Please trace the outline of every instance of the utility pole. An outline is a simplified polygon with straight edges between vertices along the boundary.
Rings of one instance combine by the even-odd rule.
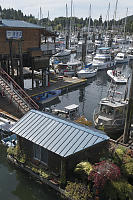
[[[123,142],[126,143],[128,142],[129,138],[130,129],[132,121],[133,111],[133,68],[132,70],[132,74],[130,87],[129,100],[128,104],[126,117],[124,130],[123,137]]]

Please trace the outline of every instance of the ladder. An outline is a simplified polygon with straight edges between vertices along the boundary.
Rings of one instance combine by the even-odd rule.
[[[18,107],[18,111],[19,110],[24,114],[30,110],[31,109],[39,110],[39,107],[28,95],[12,78],[1,68],[0,69],[0,88],[2,96],[7,96],[8,99]]]

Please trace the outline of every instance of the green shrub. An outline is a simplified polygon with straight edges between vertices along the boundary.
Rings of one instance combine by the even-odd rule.
[[[133,175],[133,160],[132,162],[128,162],[124,164],[124,167],[126,171],[127,175]]]
[[[7,150],[8,155],[10,155],[17,159],[19,162],[24,163],[26,162],[26,156],[20,149],[19,145],[16,145],[16,147],[9,147]]]
[[[119,145],[117,149],[115,151],[120,160],[123,160],[123,158],[126,152],[126,148],[120,145]]]
[[[75,172],[79,174],[86,173],[84,174],[89,175],[91,170],[93,169],[92,165],[88,162],[80,162],[80,163],[76,165],[76,167],[74,171]]]
[[[104,189],[101,193],[101,199],[105,199],[118,200],[118,199],[123,200],[127,200],[125,199],[132,200],[133,198],[133,186],[130,184],[125,180],[120,180],[118,181],[113,181],[105,185]]]
[[[87,200],[91,198],[92,197],[89,186],[83,185],[85,184],[78,183],[68,182],[66,187],[65,189],[65,193],[66,197],[70,198],[74,200]]]

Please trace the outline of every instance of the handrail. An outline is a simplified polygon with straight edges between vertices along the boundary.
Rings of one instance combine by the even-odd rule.
[[[39,106],[31,99],[33,98],[30,98],[26,92],[11,78],[1,67],[0,70],[0,74],[4,79],[5,80],[9,82],[7,83],[11,86],[12,84],[13,88],[18,92],[16,93],[19,93],[22,98],[33,108],[35,109],[39,109]]]

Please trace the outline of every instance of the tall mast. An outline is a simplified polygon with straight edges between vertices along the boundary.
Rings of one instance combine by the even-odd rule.
[[[91,3],[90,5],[89,12],[89,16],[88,29],[88,36],[89,38],[90,28],[91,16]]]
[[[128,13],[128,9],[127,7],[125,20],[124,29],[124,36],[126,40],[126,30],[127,18]]]
[[[109,27],[109,19],[110,7],[110,2],[109,2],[107,14],[107,31]]]
[[[115,23],[117,10],[118,2],[118,0],[116,0],[116,2],[114,14],[114,27],[116,24]]]
[[[71,39],[72,27],[72,12],[73,0],[71,0],[71,11],[70,24],[70,37],[69,35],[70,39],[70,47],[71,45]]]

